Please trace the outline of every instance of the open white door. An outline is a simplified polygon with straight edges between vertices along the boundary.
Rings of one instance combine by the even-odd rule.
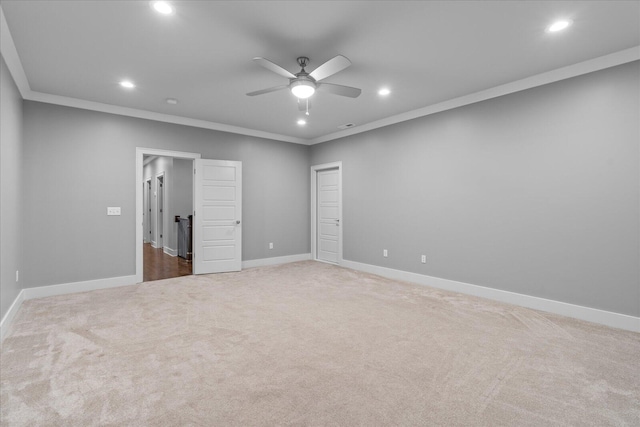
[[[194,197],[195,206],[193,236],[193,274],[203,274],[236,271],[241,271],[242,213],[242,163],[238,161],[231,161],[195,159]]]

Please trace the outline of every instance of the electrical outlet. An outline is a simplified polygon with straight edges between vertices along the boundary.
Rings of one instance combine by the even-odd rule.
[[[119,207],[108,207],[107,210],[107,215],[110,216],[117,216],[121,215],[121,208]]]
[[[421,257],[421,261],[424,265],[426,262],[426,255],[422,255]]]
[[[19,280],[19,270],[16,270],[15,278],[16,276],[15,281],[18,282]]]
[[[383,257],[388,257],[388,253],[387,249],[383,249]]]
[[[272,242],[270,242],[269,245],[269,249],[273,249],[273,247],[274,247]]]

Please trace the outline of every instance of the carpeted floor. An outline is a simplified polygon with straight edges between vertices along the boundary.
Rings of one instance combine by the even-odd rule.
[[[25,301],[1,350],[1,413],[3,425],[118,426],[159,426],[360,425],[499,426],[582,425],[601,426],[640,425],[640,334],[629,332],[486,300],[400,282],[321,263],[309,261],[208,276],[188,276],[140,285]]]

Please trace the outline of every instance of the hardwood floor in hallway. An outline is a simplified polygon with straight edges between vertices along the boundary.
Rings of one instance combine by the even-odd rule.
[[[172,278],[192,274],[192,263],[180,257],[173,257],[164,253],[162,248],[153,248],[150,243],[145,243],[143,251],[143,262],[144,266],[143,273],[143,282]]]

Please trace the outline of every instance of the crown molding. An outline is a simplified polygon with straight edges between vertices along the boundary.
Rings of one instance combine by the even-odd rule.
[[[509,83],[449,100],[400,114],[309,140],[311,145],[318,144],[368,131],[425,116],[471,104],[517,92],[563,80],[630,62],[640,60],[640,45],[624,50],[529,77]]]
[[[305,145],[309,145],[309,141],[305,139],[235,126],[178,116],[125,107],[68,97],[37,92],[30,91],[22,97],[27,100],[53,104],[131,117],[201,128],[254,137],[274,140]]]
[[[11,34],[3,11],[0,4],[0,52],[6,63],[10,73],[23,99],[107,113],[170,123],[195,127],[254,137],[306,145],[310,145],[307,139],[284,135],[207,121],[159,113],[143,110],[113,105],[33,91],[30,87],[28,80]]]
[[[0,5],[0,51],[23,99],[95,111],[213,130],[254,137],[306,145],[313,145],[338,139],[364,132],[471,104],[540,86],[634,61],[640,60],[640,45],[617,52],[571,65],[477,92],[382,119],[337,132],[310,139],[301,138],[202,120],[101,103],[74,98],[32,91],[21,62],[2,10]]]
[[[0,51],[10,73],[22,97],[25,98],[25,95],[31,91],[30,87],[16,48],[1,6],[0,7]]]

